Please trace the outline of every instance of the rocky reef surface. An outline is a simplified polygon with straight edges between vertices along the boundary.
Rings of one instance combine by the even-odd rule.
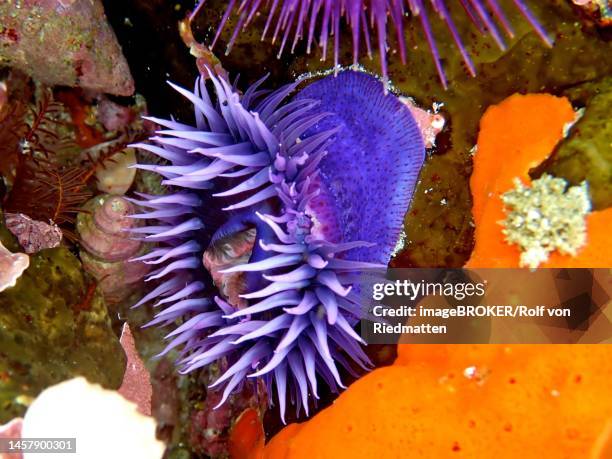
[[[256,432],[272,435],[284,426],[275,410],[267,410],[266,394],[257,384],[249,385],[219,410],[213,410],[221,394],[206,388],[224,370],[222,361],[195,375],[179,375],[174,367],[176,352],[155,360],[163,348],[163,330],[141,327],[156,312],[150,304],[132,311],[141,294],[141,274],[129,279],[112,278],[124,288],[116,298],[105,274],[92,271],[75,222],[92,220],[92,210],[82,208],[89,199],[107,194],[132,196],[134,191],[160,195],[167,191],[154,174],[126,168],[138,158],[149,164],[153,159],[126,146],[149,136],[152,126],[142,122],[139,115],[149,112],[191,121],[191,105],[165,84],[167,79],[190,88],[199,70],[180,34],[178,25],[194,2],[156,0],[3,2],[0,10],[0,84],[0,207],[9,212],[61,230],[63,237],[57,247],[26,250],[0,217],[0,242],[12,253],[29,253],[29,266],[12,287],[0,292],[0,424],[23,415],[36,396],[47,387],[79,375],[110,390],[121,387],[127,362],[119,339],[124,323],[129,322],[137,352],[150,376],[152,389],[150,411],[157,423],[157,436],[168,444],[166,458],[227,457],[230,451],[241,451],[233,431],[246,438]],[[586,180],[593,209],[602,211],[612,205],[612,162],[610,108],[612,101],[612,45],[609,27],[601,11],[567,0],[551,0],[529,3],[556,43],[548,49],[520,17],[509,16],[517,35],[503,52],[475,32],[465,16],[457,14],[458,33],[470,38],[468,47],[478,74],[469,77],[442,21],[431,21],[450,84],[443,90],[419,23],[407,20],[405,33],[411,45],[407,66],[390,59],[389,73],[393,86],[429,119],[445,121],[433,131],[426,160],[404,226],[404,238],[390,265],[397,267],[460,267],[469,259],[475,239],[469,183],[481,119],[486,110],[515,93],[546,93],[567,97],[578,116],[549,158],[530,173],[534,179],[548,173],[578,185]],[[321,61],[320,49],[307,56],[303,45],[277,59],[275,47],[260,42],[262,19],[240,35],[228,56],[221,55],[237,17],[232,17],[215,50],[229,75],[239,75],[245,87],[268,72],[270,88],[292,81],[301,75],[328,71],[332,60]],[[206,13],[194,18],[194,39],[209,44],[227,1],[208,0]],[[368,353],[379,367],[394,361],[395,347],[368,347]],[[41,189],[40,163],[53,172],[50,190]],[[378,56],[374,49],[372,58],[361,61],[366,70],[378,73]],[[351,63],[351,46],[341,43],[341,62]],[[332,404],[332,394],[322,394],[318,410]],[[510,0],[499,3],[510,12]]]
[[[100,293],[95,290],[95,284],[85,276],[78,258],[64,246],[41,251],[31,256],[30,266],[19,279],[16,285],[0,294],[0,422],[6,422],[14,417],[22,415],[31,401],[44,388],[79,375],[108,388],[117,389],[121,383],[126,362],[118,339],[113,332],[107,309]],[[16,242],[0,224],[3,245],[16,248]]]

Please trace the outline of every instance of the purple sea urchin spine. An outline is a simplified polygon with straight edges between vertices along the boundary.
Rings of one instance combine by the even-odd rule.
[[[329,89],[319,81],[308,86],[313,97],[298,97],[283,103],[298,84],[291,84],[271,93],[259,90],[260,81],[241,95],[222,79],[209,75],[218,99],[213,105],[203,80],[199,79],[193,92],[175,88],[195,105],[196,126],[165,120],[151,119],[164,127],[152,144],[136,145],[170,161],[170,165],[138,165],[163,175],[165,184],[181,190],[165,197],[144,195],[134,202],[150,210],[136,217],[154,219],[159,223],[133,231],[147,241],[160,242],[160,247],[138,259],[158,267],[147,279],[162,282],[138,303],[158,299],[154,306],[161,308],[149,325],[181,324],[166,336],[170,341],[164,353],[179,346],[181,372],[193,371],[224,357],[230,366],[213,385],[225,387],[220,404],[248,377],[262,377],[271,391],[274,383],[283,417],[287,395],[308,413],[308,395],[318,397],[317,374],[334,390],[342,386],[338,363],[352,373],[351,359],[364,369],[370,364],[361,347],[362,340],[353,328],[363,313],[354,288],[355,274],[368,269],[385,267],[425,155],[421,135],[407,108],[394,96],[385,96],[382,84],[373,77],[359,72],[342,72]],[[201,263],[203,251],[223,237],[255,227],[256,236],[249,262],[228,268],[222,274],[245,272],[247,289],[241,296],[248,305],[232,305],[217,296]],[[388,219],[374,207],[352,205],[350,199],[361,199],[357,191],[373,193],[377,189],[390,204]],[[378,250],[368,251],[375,244],[353,240],[355,235],[363,235],[363,219],[380,218],[380,222],[371,224]],[[353,178],[339,172],[336,162],[325,158],[328,151],[341,160],[343,170],[351,153],[356,168]],[[372,169],[382,155],[387,158],[392,169],[384,178],[385,165]],[[357,119],[355,114],[363,111],[359,94],[366,99],[371,114]],[[332,103],[322,100],[326,91],[342,92]],[[357,172],[361,160],[365,171]],[[368,136],[377,141],[365,142]]]
[[[376,33],[380,57],[382,76],[387,79],[387,20],[390,19],[397,33],[397,41],[401,60],[405,64],[406,52],[403,23],[405,15],[419,16],[441,83],[446,87],[447,81],[431,26],[426,4],[423,0],[277,0],[270,3],[259,0],[232,0],[228,4],[211,45],[215,46],[226,24],[234,11],[239,15],[227,47],[226,54],[230,51],[241,30],[247,28],[256,14],[266,9],[267,19],[262,35],[264,40],[272,22],[276,19],[272,43],[283,33],[278,56],[282,54],[289,36],[293,33],[292,53],[297,42],[305,38],[308,54],[317,35],[324,61],[327,55],[328,39],[333,35],[334,65],[338,65],[339,54],[340,24],[343,19],[351,29],[353,49],[353,63],[357,63],[362,41],[371,56],[370,29]],[[505,44],[495,22],[499,23],[510,38],[514,37],[514,32],[497,0],[460,0],[467,14],[481,33],[490,35],[501,49],[505,49]],[[446,24],[470,74],[475,76],[475,67],[447,9],[445,0],[429,0],[430,7]],[[513,0],[517,9],[530,24],[546,45],[551,46],[552,41],[523,0]],[[195,17],[207,1],[202,0],[190,17]]]

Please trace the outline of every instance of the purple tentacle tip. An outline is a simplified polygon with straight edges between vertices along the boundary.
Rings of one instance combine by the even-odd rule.
[[[222,358],[230,365],[213,385],[224,388],[221,403],[248,378],[262,377],[271,395],[274,388],[283,417],[287,398],[308,413],[312,398],[316,399],[321,380],[335,390],[342,386],[340,366],[353,373],[353,363],[367,370],[370,365],[355,327],[362,315],[355,275],[369,269],[385,268],[397,239],[423,162],[425,149],[418,128],[408,109],[392,94],[385,95],[384,83],[365,73],[348,71],[313,82],[288,101],[298,84],[290,84],[272,92],[259,90],[260,80],[241,95],[227,82],[210,73],[211,88],[200,78],[192,91],[174,87],[195,106],[194,125],[155,119],[164,129],[141,148],[166,160],[165,164],[138,166],[159,173],[172,191],[166,196],[141,195],[131,201],[146,210],[136,216],[155,222],[137,229],[136,236],[159,244],[151,253],[139,258],[154,268],[147,279],[155,286],[137,305],[154,300],[157,313],[149,325],[172,326],[164,354],[177,348],[181,373],[197,370]],[[239,291],[227,292],[229,284]]]

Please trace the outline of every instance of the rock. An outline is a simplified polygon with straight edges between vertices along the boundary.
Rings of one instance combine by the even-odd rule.
[[[121,335],[120,342],[127,356],[128,361],[122,384],[118,391],[123,396],[128,400],[136,404],[140,413],[151,417],[151,410],[152,388],[150,376],[135,346],[134,338],[131,332],[129,325],[125,322]]]
[[[113,31],[107,23],[101,0],[30,0],[26,2],[0,2],[0,15],[2,22],[0,29],[0,63],[20,69],[39,81],[49,85],[77,86],[97,91],[126,96],[133,94],[134,85],[129,68]]]
[[[610,144],[612,136],[612,124],[609,120],[609,111],[612,100],[612,77],[608,77],[598,81],[576,86],[567,91],[567,95],[574,103],[585,107],[584,114],[572,127],[567,138],[559,144],[553,156],[549,171],[554,175],[565,178],[573,184],[577,185],[586,180],[588,184],[590,196],[595,209],[601,210],[612,206],[612,149]]]
[[[426,148],[430,148],[435,147],[436,136],[443,130],[445,123],[444,117],[435,110],[437,106],[434,102],[434,111],[426,110],[419,107],[411,98],[405,97],[400,97],[400,101],[409,109],[418,126],[423,138],[424,143]]]
[[[572,3],[579,8],[589,21],[595,22],[599,27],[608,27],[612,25],[612,3],[608,0],[572,0]]]
[[[222,391],[209,389],[205,397],[189,411],[188,443],[192,451],[214,458],[227,458],[230,450],[236,443],[236,435],[232,435],[232,427],[235,421],[247,410],[252,410],[260,420],[267,407],[267,396],[264,383],[259,379],[245,382],[241,390],[230,396],[228,402],[217,407],[222,397]],[[201,381],[211,376],[205,372],[201,375]],[[211,378],[208,383],[212,382]]]
[[[103,126],[106,131],[116,131],[128,128],[130,124],[134,122],[136,118],[136,112],[130,107],[120,105],[112,101],[105,97],[102,97],[98,104],[97,119]]]
[[[44,388],[77,375],[85,376],[91,381],[110,388],[120,387],[126,360],[118,339],[113,333],[103,298],[96,289],[96,283],[86,281],[81,263],[69,250],[63,247],[43,250],[32,256],[30,265],[14,287],[0,293],[0,419],[0,423],[22,414],[30,402]]]
[[[62,238],[62,233],[59,227],[52,223],[47,223],[31,219],[26,215],[19,213],[6,213],[5,216],[7,228],[18,238],[20,244],[28,254],[36,253],[43,249],[56,247],[60,245]]]

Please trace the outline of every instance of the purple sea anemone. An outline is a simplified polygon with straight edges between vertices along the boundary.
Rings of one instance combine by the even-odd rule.
[[[334,65],[338,67],[341,21],[346,22],[351,31],[353,50],[353,64],[357,63],[363,41],[370,57],[372,52],[370,33],[376,33],[383,77],[387,79],[387,19],[391,21],[396,32],[398,49],[402,63],[406,64],[406,45],[404,33],[404,17],[408,14],[419,18],[433,57],[442,85],[447,88],[447,80],[442,66],[438,49],[431,27],[425,0],[275,0],[271,1],[253,0],[230,0],[210,47],[214,47],[231,15],[235,12],[238,16],[237,21],[227,47],[226,54],[230,51],[240,31],[248,26],[257,14],[265,11],[267,16],[261,40],[271,33],[273,43],[280,38],[279,58],[290,40],[292,52],[299,41],[306,39],[308,54],[317,39],[321,47],[324,61],[327,54],[328,41],[333,37]],[[502,50],[506,47],[502,34],[498,29],[498,24],[511,39],[514,32],[498,0],[458,0],[462,8],[480,33],[490,35]],[[470,74],[475,75],[474,65],[460,36],[444,0],[430,0],[431,8],[447,26]],[[523,0],[513,0],[516,7],[546,44],[551,47],[551,40]],[[202,0],[192,14],[192,19],[201,9],[207,0]]]
[[[169,165],[138,165],[161,174],[173,193],[165,196],[143,195],[133,202],[150,210],[133,218],[154,219],[159,223],[134,230],[148,241],[160,243],[158,248],[138,259],[159,267],[147,278],[162,282],[137,304],[156,299],[155,307],[160,309],[149,325],[174,325],[166,351],[179,347],[181,372],[190,372],[221,359],[228,365],[213,386],[225,386],[221,403],[248,377],[263,377],[270,392],[275,385],[282,417],[288,396],[308,413],[309,394],[317,398],[318,377],[335,390],[342,385],[338,364],[353,372],[355,363],[365,369],[370,365],[354,327],[362,316],[356,276],[362,270],[385,267],[395,244],[425,156],[420,132],[408,109],[393,94],[385,95],[382,82],[366,73],[347,71],[309,84],[290,101],[285,102],[298,86],[296,82],[273,92],[260,90],[261,79],[242,94],[216,75],[209,75],[216,97],[214,103],[203,79],[198,79],[193,92],[173,86],[195,106],[195,127],[172,120],[151,119],[165,128],[150,143],[136,145],[168,161]],[[202,263],[203,251],[235,233],[256,229],[255,242],[248,262],[226,269],[225,273],[245,272],[244,305],[236,306],[220,297]]]

